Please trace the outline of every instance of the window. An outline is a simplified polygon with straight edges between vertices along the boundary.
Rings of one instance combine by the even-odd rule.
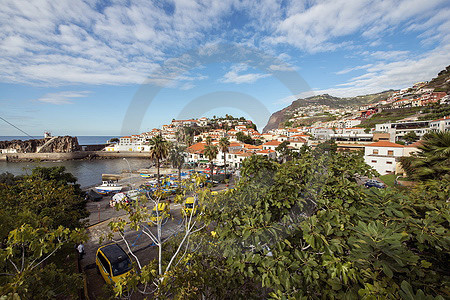
[[[374,149],[373,152],[373,154],[378,154],[378,150],[376,149]]]
[[[391,157],[394,153],[394,151],[392,150],[388,150],[388,155],[391,155]]]
[[[392,164],[392,162],[388,161],[387,160],[386,164]]]
[[[98,259],[105,273],[106,273],[110,274],[110,270],[109,265],[107,261],[103,255],[99,252],[97,258],[98,256]]]
[[[377,161],[375,160],[370,161],[373,163],[377,163]]]

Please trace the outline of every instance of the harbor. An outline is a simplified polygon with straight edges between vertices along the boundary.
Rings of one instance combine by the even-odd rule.
[[[149,159],[139,158],[126,158],[126,160],[122,158],[111,158],[113,159],[93,160],[78,160],[56,161],[45,161],[17,162],[11,163],[4,161],[0,161],[0,167],[1,173],[8,172],[17,175],[22,175],[31,174],[31,170],[37,166],[46,167],[64,166],[68,172],[72,173],[77,178],[81,188],[86,188],[94,186],[101,183],[101,178],[102,174],[129,174],[131,169],[132,172],[141,169],[146,169],[150,167],[152,163]],[[129,175],[124,177],[129,180]]]

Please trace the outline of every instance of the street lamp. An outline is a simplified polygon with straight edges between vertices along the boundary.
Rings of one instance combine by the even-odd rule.
[[[127,159],[125,158],[122,159],[125,160],[128,165],[130,174],[130,180],[129,181],[131,187],[131,176],[132,170],[131,172],[131,167]]]

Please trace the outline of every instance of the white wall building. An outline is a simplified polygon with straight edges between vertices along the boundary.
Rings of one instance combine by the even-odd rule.
[[[405,146],[386,141],[380,141],[367,145],[365,148],[365,152],[364,159],[366,163],[372,167],[379,173],[382,175],[389,174],[394,174],[396,170],[397,166],[397,158],[402,157],[404,153],[404,147]]]
[[[443,118],[431,121],[429,126],[431,131],[449,131],[450,129],[450,117],[448,116]]]

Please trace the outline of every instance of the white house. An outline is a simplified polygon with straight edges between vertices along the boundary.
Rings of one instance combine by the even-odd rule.
[[[263,144],[262,143],[263,149],[264,150],[268,150],[268,149],[272,150],[276,151],[274,150],[282,143],[276,140],[272,140],[274,141],[269,141]]]
[[[378,141],[380,142],[371,143],[365,147],[365,152],[364,159],[366,163],[372,167],[379,173],[382,175],[389,174],[394,174],[396,170],[397,158],[402,157],[404,152],[404,146],[394,143],[386,141]]]
[[[448,116],[443,118],[431,121],[430,120],[429,126],[432,131],[446,131],[450,130],[450,116]]]

